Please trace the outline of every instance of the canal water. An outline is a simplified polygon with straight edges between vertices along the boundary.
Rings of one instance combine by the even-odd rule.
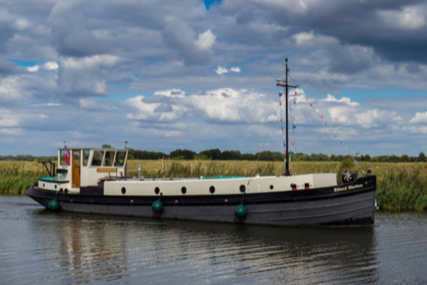
[[[0,284],[81,284],[85,283],[112,284],[334,284],[427,284],[427,213],[393,213],[377,212],[375,227],[334,228],[288,228],[207,223],[82,214],[47,211],[27,197],[8,196],[0,195]]]

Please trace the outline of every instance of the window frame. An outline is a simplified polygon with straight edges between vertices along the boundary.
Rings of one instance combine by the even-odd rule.
[[[106,150],[99,150],[95,149],[97,150],[92,150],[92,155],[89,157],[91,158],[90,161],[91,161],[90,163],[90,167],[96,168],[101,167],[102,167],[103,163],[104,163],[105,151]],[[97,152],[102,152],[102,156],[100,165],[93,165],[93,158],[95,157],[95,153]]]
[[[82,165],[83,167],[87,167],[89,166],[89,162],[91,157],[91,150],[89,149],[84,149],[80,150],[82,151]],[[88,154],[86,165],[84,164],[85,154],[85,153],[87,150]]]
[[[120,150],[116,151],[116,154],[114,164],[115,167],[124,167],[126,163],[127,153],[128,152],[123,150]],[[119,153],[124,153],[123,161],[122,165],[116,165],[117,159],[117,155],[118,157]]]
[[[114,167],[115,159],[115,158],[117,151],[113,150],[106,150],[104,156],[103,162],[102,163],[102,167]],[[106,160],[107,156],[108,151],[109,152],[113,152],[112,159],[112,161],[110,165],[105,165]]]

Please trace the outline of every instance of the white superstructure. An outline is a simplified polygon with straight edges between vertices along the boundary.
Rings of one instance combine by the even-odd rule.
[[[48,177],[40,178],[38,185],[42,189],[57,191],[65,191],[69,193],[80,193],[81,187],[98,187],[102,183],[103,195],[118,196],[189,195],[222,195],[244,193],[260,193],[284,191],[295,191],[336,186],[336,175],[332,173],[310,174],[287,176],[283,176],[227,177],[206,177],[178,179],[174,178],[158,179],[131,179],[126,177],[127,150],[123,149],[67,148],[58,150],[58,177]]]

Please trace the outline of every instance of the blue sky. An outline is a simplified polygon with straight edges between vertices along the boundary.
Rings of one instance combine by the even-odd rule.
[[[107,143],[120,148],[126,139],[132,148],[168,152],[181,147],[198,151],[211,148],[249,152],[260,152],[270,124],[273,125],[263,149],[282,152],[280,113],[275,114],[279,101],[274,79],[284,77],[284,59],[288,57],[292,76],[301,87],[291,99],[295,118],[297,151],[308,153],[346,154],[310,103],[314,106],[351,152],[375,155],[383,154],[414,155],[427,150],[427,23],[427,4],[423,1],[366,1],[312,0],[270,1],[252,0],[216,1],[183,0],[178,7],[175,1],[43,1],[33,2],[16,1],[0,4],[0,154],[50,155],[67,140],[69,146],[98,146]]]

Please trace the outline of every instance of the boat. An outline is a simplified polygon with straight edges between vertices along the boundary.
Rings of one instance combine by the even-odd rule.
[[[39,178],[37,183],[29,188],[25,194],[50,210],[58,210],[87,213],[121,215],[188,220],[284,226],[355,225],[374,225],[376,205],[375,197],[376,187],[376,176],[369,171],[361,176],[348,172],[344,173],[342,183],[337,183],[336,173],[322,173],[291,175],[289,168],[288,104],[289,88],[297,88],[296,84],[288,84],[288,67],[286,58],[286,80],[277,80],[277,86],[283,88],[286,96],[286,136],[285,167],[283,175],[269,176],[254,175],[250,177],[232,176],[185,178],[168,178],[162,179],[140,177],[128,177],[127,172],[128,149],[102,148],[66,147],[58,149],[58,167],[55,172],[55,163],[48,170],[49,176]]]

